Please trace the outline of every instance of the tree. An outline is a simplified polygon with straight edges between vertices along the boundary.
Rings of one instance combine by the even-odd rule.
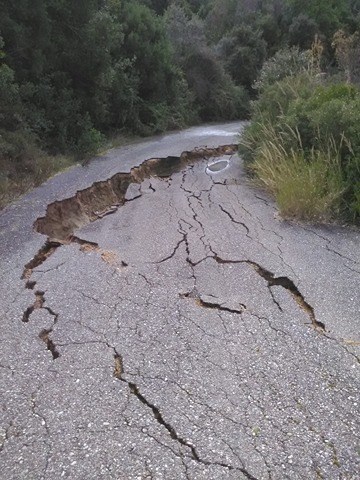
[[[291,16],[292,18],[302,14],[315,21],[319,28],[321,33],[328,38],[331,38],[337,29],[339,29],[340,25],[347,22],[351,15],[349,0],[319,0],[315,1],[311,0],[286,0],[287,4],[291,7]]]
[[[229,119],[244,117],[248,110],[248,98],[243,89],[236,87],[230,76],[225,71],[222,63],[212,50],[207,44],[204,29],[204,23],[198,16],[193,15],[189,18],[181,7],[174,4],[169,7],[165,15],[168,35],[172,45],[176,62],[183,71],[194,99],[193,106],[202,120]]]
[[[2,4],[0,20],[0,30],[5,41],[6,57],[6,62],[14,71],[18,82],[31,81],[40,77],[46,73],[48,69],[46,58],[52,50],[51,39],[51,26],[48,14],[47,2],[39,0],[34,0],[32,3],[27,0],[21,0],[14,2],[10,0],[3,0]]]
[[[260,31],[254,31],[250,26],[243,25],[233,30],[229,36],[223,38],[219,45],[218,50],[220,55],[223,60],[227,70],[231,75],[237,85],[244,85],[249,91],[252,85],[255,80],[266,57],[266,43],[262,36]]]
[[[207,48],[206,47],[205,26],[203,21],[195,15],[193,15],[189,18],[183,8],[173,3],[167,10],[164,17],[166,27],[167,35],[172,46],[176,61],[181,64],[182,60],[190,53],[195,50]]]
[[[162,15],[166,9],[169,5],[169,0],[142,0],[142,3],[148,7],[152,8],[158,15]]]
[[[21,114],[22,108],[19,93],[19,87],[15,80],[15,73],[9,66],[4,63],[5,55],[3,50],[4,44],[2,37],[0,36],[0,129],[16,130],[21,122]]]
[[[305,14],[300,14],[294,18],[289,28],[289,44],[293,45],[305,50],[310,48],[316,34],[319,34],[319,27],[314,19],[310,18]]]
[[[207,36],[211,43],[215,43],[219,42],[223,36],[233,28],[237,10],[238,4],[237,0],[214,0],[211,9],[208,14],[205,21],[206,26]]]
[[[221,64],[210,49],[195,51],[187,57],[184,63],[184,69],[189,86],[195,97],[195,104],[199,111],[200,119],[207,121],[223,119],[229,119],[244,118],[248,111],[248,99],[245,91],[240,87],[235,86],[231,79],[225,72]]]

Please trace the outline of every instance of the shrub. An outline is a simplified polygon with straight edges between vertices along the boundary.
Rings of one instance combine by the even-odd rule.
[[[356,223],[360,221],[360,91],[357,87],[345,84],[318,85],[316,77],[302,74],[268,85],[253,106],[253,122],[246,130],[239,149],[243,155],[248,167],[260,180],[261,184],[275,196],[281,211],[286,216],[295,216],[302,219],[325,221],[341,216]]]
[[[291,104],[286,115],[286,120],[290,125],[299,129],[302,139],[305,148],[311,148],[317,145],[321,139],[327,144],[330,137],[334,138],[338,145],[344,136],[351,145],[351,149],[357,151],[360,147],[360,131],[359,127],[360,121],[360,92],[356,87],[345,84],[336,84],[338,85],[318,86],[309,98],[300,98]]]
[[[254,86],[260,92],[270,85],[285,78],[297,75],[301,73],[309,71],[311,58],[309,51],[302,51],[295,47],[287,48],[280,50],[271,58],[264,63],[257,80],[255,81]]]
[[[252,102],[252,122],[245,130],[240,142],[239,149],[246,163],[251,162],[254,157],[254,151],[261,143],[264,136],[264,131],[270,124],[274,129],[276,135],[280,135],[284,141],[286,136],[288,148],[294,147],[294,135],[288,135],[288,129],[286,126],[286,119],[290,105],[298,101],[303,98],[309,98],[317,85],[316,78],[308,73],[304,73],[299,75],[285,78],[280,81],[274,83],[270,83],[261,93],[257,101]]]
[[[286,145],[270,126],[268,129],[263,129],[263,141],[261,147],[257,150],[255,160],[251,168],[257,176],[260,185],[266,188],[276,198],[281,214],[285,217],[295,217],[300,220],[321,221],[328,221],[334,218],[340,213],[341,205],[341,198],[346,188],[342,173],[339,153],[333,144],[326,152],[313,150],[308,155],[299,145],[298,149],[288,151]],[[297,132],[293,131],[294,143],[299,141]]]

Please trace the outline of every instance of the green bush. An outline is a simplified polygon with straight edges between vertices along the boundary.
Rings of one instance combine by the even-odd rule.
[[[299,75],[291,77],[287,77],[277,82],[268,84],[261,93],[258,99],[251,104],[251,116],[252,122],[245,130],[242,136],[239,146],[239,150],[244,159],[245,163],[250,163],[254,158],[254,152],[261,143],[264,137],[264,130],[267,131],[269,126],[274,127],[274,132],[282,138],[282,142],[286,141],[288,148],[297,148],[297,143],[286,125],[287,114],[290,106],[302,98],[309,98],[318,84],[315,77],[308,73],[304,73]]]
[[[346,84],[334,84],[320,85],[316,76],[302,74],[297,76],[286,78],[265,87],[259,99],[253,106],[253,122],[246,130],[239,149],[244,156],[249,169],[260,179],[262,185],[275,196],[282,212],[286,216],[295,216],[302,219],[325,221],[342,216],[356,223],[360,221],[360,88]]]
[[[308,73],[303,73],[295,76],[290,76],[274,83],[270,83],[261,93],[256,101],[252,105],[252,115],[255,120],[265,118],[272,122],[277,123],[282,116],[287,115],[290,105],[299,100],[310,98],[318,83],[317,79],[312,75]]]
[[[265,88],[287,77],[291,77],[303,73],[310,71],[310,53],[307,51],[301,51],[296,47],[280,49],[275,55],[264,63],[257,79],[254,84],[254,87],[260,92],[264,91]]]
[[[329,138],[333,138],[337,144],[341,144],[343,137],[348,141],[343,144],[349,144],[348,153],[350,153],[350,149],[357,153],[360,146],[360,93],[358,88],[347,84],[337,84],[339,85],[321,86],[317,87],[309,98],[300,98],[290,104],[285,120],[293,127],[297,127],[300,133],[305,148],[311,148],[316,147],[321,139],[327,143]]]
[[[91,156],[91,155],[95,155],[100,148],[105,142],[105,137],[99,131],[94,128],[89,126],[87,129],[83,129],[79,139],[74,150],[74,152],[79,159]]]

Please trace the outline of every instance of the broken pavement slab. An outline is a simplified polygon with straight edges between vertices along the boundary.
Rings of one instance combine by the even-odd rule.
[[[53,222],[57,230],[48,243],[43,235],[28,233],[28,242],[3,252],[2,280],[13,287],[2,292],[4,404],[2,461],[4,478],[96,478],[213,479],[355,478],[359,469],[358,436],[359,369],[357,342],[359,310],[359,233],[355,230],[331,227],[324,228],[296,225],[281,221],[271,200],[247,184],[240,158],[228,151],[229,167],[209,176],[206,165],[216,160],[203,153],[172,172],[133,183],[108,203],[78,209],[67,224],[67,209],[60,207],[61,221]],[[232,144],[238,126],[208,127],[154,141],[144,158],[180,158],[189,141],[204,143],[199,133],[222,132],[214,146]],[[71,197],[93,185],[73,185]],[[174,141],[185,144],[179,152],[170,149]],[[118,173],[114,172],[91,183],[104,182]],[[46,204],[33,220],[46,216]]]

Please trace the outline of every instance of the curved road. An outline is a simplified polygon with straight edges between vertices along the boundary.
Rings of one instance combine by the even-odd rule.
[[[194,128],[113,150],[84,167],[78,166],[50,180],[1,213],[0,259],[1,377],[0,476],[3,480],[34,479],[130,479],[202,480],[235,479],[359,479],[359,403],[360,235],[357,229],[300,225],[282,221],[273,202],[249,183],[233,146],[244,124],[234,123]],[[225,169],[213,172],[207,166],[220,160]]]

